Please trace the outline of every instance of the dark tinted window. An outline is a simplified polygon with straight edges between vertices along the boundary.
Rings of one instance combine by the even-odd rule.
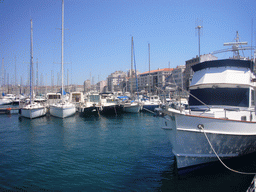
[[[249,89],[245,88],[214,88],[216,89],[210,88],[206,88],[208,89],[199,89],[191,90],[190,93],[199,99],[207,105],[223,105],[232,106],[249,107]],[[204,105],[193,97],[191,95],[189,99],[189,104],[190,106],[197,105]]]

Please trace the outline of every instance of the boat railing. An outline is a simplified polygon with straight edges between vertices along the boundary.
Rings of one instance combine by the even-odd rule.
[[[255,192],[256,190],[256,175],[255,175],[249,187],[246,192]]]
[[[253,113],[254,115],[256,110],[243,108],[233,107],[223,107],[219,106],[221,107],[213,107],[209,108],[201,107],[192,107],[187,110],[189,115],[195,115],[195,114],[199,116],[208,116],[220,118],[229,119],[234,119],[244,121],[251,121],[255,120],[255,115],[253,119]]]

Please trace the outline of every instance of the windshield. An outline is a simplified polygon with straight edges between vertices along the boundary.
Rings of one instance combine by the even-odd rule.
[[[100,96],[98,95],[90,95],[90,102],[100,102]]]
[[[249,107],[249,89],[247,88],[208,88],[204,89],[198,89],[192,90],[189,92],[207,105],[221,105],[234,106],[245,107]],[[204,105],[193,97],[191,96],[190,95],[189,101],[189,105],[191,106],[200,105]]]

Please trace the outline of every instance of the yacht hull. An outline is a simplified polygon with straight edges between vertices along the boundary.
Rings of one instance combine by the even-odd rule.
[[[24,117],[31,119],[32,119],[44,116],[45,114],[46,116],[46,111],[47,113],[46,107],[37,107],[35,108],[31,107],[27,107],[25,108],[21,108],[21,116]]]
[[[154,111],[157,107],[158,109],[160,105],[158,104],[144,104],[142,108],[143,111],[149,111],[154,112]]]
[[[141,108],[142,107],[138,104],[127,104],[129,105],[124,105],[123,107],[123,111],[127,113],[139,113],[139,112]]]
[[[100,113],[103,115],[117,115],[121,113],[122,111],[122,107],[118,105],[103,105],[102,107],[102,111]]]
[[[221,119],[188,115],[173,113],[165,116],[164,125],[162,128],[164,129],[171,143],[173,152],[177,160],[177,168],[179,169],[211,162],[218,160],[209,143],[206,137],[207,136],[213,148],[221,159],[235,157],[245,155],[256,151],[256,135],[255,122],[250,122]],[[203,130],[197,127],[203,126]]]
[[[79,111],[82,116],[88,117],[99,116],[100,112],[100,107],[94,106],[90,106],[92,107],[85,107],[80,109]]]
[[[8,105],[12,103],[12,101],[8,99],[0,99],[0,105]]]
[[[74,105],[72,104],[59,104],[55,105],[51,105],[50,108],[50,114],[53,116],[60,118],[64,118],[74,115],[76,113],[76,109]]]

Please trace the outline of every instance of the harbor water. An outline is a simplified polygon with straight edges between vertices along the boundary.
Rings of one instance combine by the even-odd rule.
[[[178,175],[175,166],[175,158],[171,151],[171,146],[165,133],[161,128],[161,117],[154,117],[149,113],[139,113],[137,114],[123,114],[119,116],[103,116],[91,118],[87,118],[77,115],[64,119],[56,118],[48,115],[44,117],[31,120],[24,118],[20,118],[18,114],[4,115],[0,115],[0,191],[245,191],[248,187],[254,175],[241,175],[228,171],[219,164],[200,169],[199,171],[194,171],[183,176]],[[249,163],[236,164],[237,168],[244,168],[244,171],[253,171],[256,167],[252,156]]]

